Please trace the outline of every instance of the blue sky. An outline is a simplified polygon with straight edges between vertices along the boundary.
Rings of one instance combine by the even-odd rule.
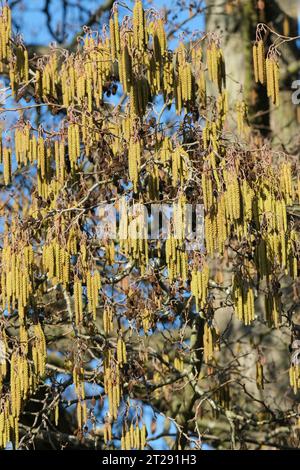
[[[30,44],[34,43],[40,45],[48,45],[53,39],[48,30],[47,25],[47,17],[42,11],[46,0],[24,0],[14,8],[14,18],[19,27],[19,31],[23,36],[26,43]],[[90,12],[95,11],[101,4],[101,0],[81,0],[80,3],[87,11],[79,15],[78,8],[74,7],[70,8],[66,19],[68,32],[69,32],[67,39],[70,40],[78,31],[79,27],[83,25],[87,19]],[[178,14],[177,20],[184,21],[189,15],[189,8],[179,14],[179,8],[176,1],[167,0],[165,1],[157,1],[153,0],[151,7],[157,10],[162,10],[166,8],[172,11],[170,18]],[[51,25],[60,27],[63,13],[61,0],[51,0],[49,9],[52,20]],[[191,31],[199,30],[204,31],[204,18],[202,15],[190,21],[188,26]],[[129,12],[122,5],[120,1],[119,11],[120,18]],[[124,2],[132,9],[133,4],[132,0]],[[75,0],[71,4],[76,5],[77,1]]]

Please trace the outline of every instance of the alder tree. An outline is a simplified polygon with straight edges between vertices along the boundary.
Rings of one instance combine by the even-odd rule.
[[[92,22],[84,27],[70,48],[54,42],[41,55],[28,47],[13,27],[14,9],[3,3],[0,18],[1,125],[0,276],[0,447],[19,449],[151,449],[153,445],[171,449],[201,449],[204,443],[216,449],[286,449],[299,447],[300,330],[299,301],[300,236],[298,208],[300,201],[299,140],[290,150],[275,144],[253,124],[241,82],[239,98],[233,101],[227,90],[226,56],[223,52],[221,31],[194,32],[174,40],[168,17],[154,6],[144,8],[140,0],[131,5],[115,2],[103,29]],[[276,32],[269,24],[259,23],[252,46],[252,87],[257,81],[269,97],[270,113],[280,106],[280,48],[298,38]],[[187,207],[202,210],[202,242],[193,245],[187,234]],[[166,226],[160,222],[158,237],[151,236],[152,208],[167,205],[170,213],[167,236],[160,236]],[[116,233],[111,237],[109,210],[115,211]],[[194,213],[189,228],[195,227]]]

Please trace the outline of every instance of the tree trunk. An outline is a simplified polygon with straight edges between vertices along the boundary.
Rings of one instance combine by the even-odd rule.
[[[263,10],[257,9],[257,0],[245,0],[230,8],[223,0],[207,0],[208,7],[206,25],[207,31],[219,31],[222,37],[222,45],[226,59],[227,87],[231,102],[238,99],[244,98],[249,108],[249,118],[252,124],[264,135],[271,135],[275,142],[291,149],[297,128],[296,108],[291,99],[292,93],[291,84],[297,76],[298,66],[292,68],[291,64],[297,64],[299,52],[295,41],[289,42],[280,47],[280,66],[282,78],[280,85],[280,92],[281,104],[277,109],[271,106],[267,97],[265,87],[255,84],[253,75],[252,52],[252,46],[255,40],[256,25],[260,22],[264,22],[279,34],[283,34],[283,23],[290,25],[288,36],[296,36],[298,32],[297,0],[292,0],[288,2],[281,0],[266,2]],[[270,34],[266,39],[267,46],[270,42]],[[294,69],[291,74],[288,69]]]

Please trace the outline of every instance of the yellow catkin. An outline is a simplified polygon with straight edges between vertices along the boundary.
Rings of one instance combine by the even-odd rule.
[[[289,369],[289,374],[290,384],[293,390],[294,394],[297,394],[300,387],[300,368],[298,363],[292,363]]]
[[[120,54],[120,33],[118,15],[118,10],[116,6],[115,8],[113,17],[114,21],[114,25],[115,41],[116,51],[118,58]]]
[[[273,105],[274,103],[277,107],[279,104],[279,65],[277,61],[274,61],[273,67],[274,81],[274,92],[272,97],[273,101]]]
[[[83,311],[82,290],[82,282],[78,279],[80,278],[75,278],[74,283],[74,301],[75,317],[75,321],[76,325],[78,325],[82,322],[83,318]]]
[[[208,290],[216,286],[225,296],[220,305],[233,305],[235,316],[249,326],[255,319],[255,292],[264,292],[266,322],[271,328],[280,326],[284,300],[278,281],[283,275],[295,281],[299,275],[299,242],[296,205],[300,202],[300,177],[296,175],[298,165],[280,160],[274,171],[268,148],[261,137],[248,132],[247,107],[242,99],[236,106],[237,127],[240,134],[250,139],[248,149],[227,138],[228,96],[225,87],[224,57],[215,34],[204,36],[198,44],[181,41],[175,51],[169,49],[163,20],[152,10],[145,15],[141,0],[135,0],[132,22],[126,17],[120,26],[116,4],[109,20],[110,37],[86,31],[76,51],[65,54],[53,47],[45,57],[28,59],[28,53],[19,36],[11,37],[10,11],[6,5],[0,9],[0,71],[10,79],[12,96],[19,100],[32,93],[38,104],[48,103],[54,114],[63,106],[66,112],[59,130],[34,129],[21,113],[10,138],[5,125],[3,130],[7,141],[0,140],[0,158],[3,165],[2,183],[9,185],[12,181],[12,164],[31,181],[36,172],[23,166],[37,162],[37,186],[24,198],[16,197],[19,183],[5,191],[1,212],[10,211],[4,223],[0,253],[0,286],[2,310],[5,314],[0,329],[1,350],[0,379],[0,447],[11,441],[18,448],[19,419],[28,399],[45,380],[47,348],[43,326],[30,311],[46,298],[45,326],[53,312],[54,320],[65,314],[64,293],[71,294],[70,308],[77,326],[74,331],[79,349],[73,348],[66,370],[72,368],[77,407],[78,430],[81,438],[87,418],[87,408],[85,400],[85,357],[84,338],[103,327],[105,339],[103,370],[104,391],[108,401],[108,411],[104,429],[104,441],[113,446],[112,427],[116,418],[123,419],[121,445],[125,449],[143,449],[146,445],[146,427],[138,422],[142,414],[124,415],[123,395],[128,389],[127,363],[134,361],[135,343],[130,340],[130,329],[122,330],[124,314],[148,344],[163,305],[159,284],[149,299],[139,298],[137,289],[153,275],[152,263],[148,264],[148,243],[145,235],[136,238],[129,233],[134,224],[141,235],[141,227],[132,214],[119,215],[120,236],[118,241],[95,241],[98,202],[107,196],[113,198],[117,210],[128,198],[144,202],[164,201],[163,192],[167,191],[173,210],[170,234],[165,242],[151,242],[150,253],[158,257],[158,270],[169,278],[171,292],[191,288],[191,306],[203,320],[203,361],[212,364],[217,343],[213,320],[214,296]],[[279,104],[279,63],[276,47],[271,46],[266,57],[263,40],[258,40],[252,48],[255,82],[266,84],[271,103]],[[190,199],[204,204],[205,245],[202,252],[187,253],[185,203]],[[174,349],[163,356],[164,364],[154,361],[153,383],[157,385],[154,397],[168,399],[171,387],[160,387],[168,370],[180,378],[185,366],[184,351]],[[127,310],[101,291],[101,272],[112,278],[114,290],[124,293],[131,305],[140,307]],[[233,270],[232,290],[223,279],[221,266],[211,280],[208,266],[213,262],[223,263],[223,256],[229,270]],[[299,367],[293,354],[289,374],[292,388],[296,394],[300,387]],[[128,162],[128,174],[123,176],[126,196],[119,198],[113,174],[120,172]],[[171,110],[174,105],[179,116],[175,134],[160,113]],[[259,389],[264,387],[263,365],[259,357],[256,366],[256,382]],[[226,384],[218,392],[220,406],[228,409],[229,393]],[[120,92],[125,96],[119,106],[111,108],[105,99]],[[6,340],[3,331],[10,319],[17,322],[14,336]],[[156,118],[151,111],[159,94],[165,104]],[[59,425],[59,402],[56,396],[52,408],[54,424]],[[214,97],[206,96],[207,77],[210,82]],[[139,350],[141,362],[147,359],[148,352]],[[31,247],[29,243],[33,231],[38,231]],[[102,175],[102,165],[107,162],[107,175]],[[58,309],[53,308],[53,301],[59,301]],[[127,275],[118,280],[122,270]],[[293,295],[298,296],[295,282]],[[206,55],[201,46],[207,44]],[[130,275],[127,266],[135,269]]]
[[[265,84],[266,78],[266,74],[265,55],[265,51],[263,39],[257,42],[257,59],[258,75],[258,79],[261,84]]]
[[[115,61],[116,57],[116,47],[115,28],[115,24],[114,19],[112,16],[109,21],[110,38],[110,42],[111,60],[114,61]]]
[[[147,432],[146,427],[143,423],[143,425],[141,429],[140,441],[141,443],[141,449],[143,450],[146,444],[146,436]]]
[[[29,78],[29,69],[28,56],[28,52],[25,48],[24,53],[24,81],[27,82],[28,82]]]
[[[133,21],[133,38],[135,47],[141,52],[143,52],[145,45],[145,21],[143,8],[141,0],[136,0],[135,3],[133,10],[132,23]]]
[[[12,177],[12,168],[11,153],[11,149],[8,147],[4,147],[3,150],[3,164],[4,184],[7,185],[11,183]]]
[[[242,279],[239,273],[235,273],[233,281],[233,290],[232,294],[233,296],[234,310],[236,315],[239,320],[243,321],[245,325],[249,325],[253,322],[255,318],[254,299],[254,293],[252,288],[246,280]]]
[[[134,189],[136,191],[137,191],[137,187],[139,171],[141,162],[141,145],[140,141],[135,141],[131,138],[128,151],[129,169],[129,176],[133,183]]]
[[[267,92],[268,96],[272,99],[273,104],[278,105],[279,103],[279,66],[277,60],[274,58],[268,58],[267,57],[266,62],[267,88]]]
[[[203,342],[204,354],[204,359],[205,363],[208,363],[213,357],[213,342],[212,333],[211,329],[206,322],[204,326]]]
[[[253,53],[253,60],[254,74],[255,82],[258,83],[259,81],[259,74],[258,57],[258,48],[257,44],[254,44],[253,47],[252,51]]]
[[[55,426],[58,426],[59,416],[59,403],[57,402],[55,406],[54,417]]]
[[[7,4],[1,9],[0,20],[0,61],[3,61],[9,59],[11,55],[10,43],[11,33],[11,11]]]
[[[129,53],[128,45],[126,43],[122,48],[120,62],[119,67],[121,83],[122,83],[123,89],[125,93],[129,93],[131,89],[132,81],[132,72],[131,57]]]

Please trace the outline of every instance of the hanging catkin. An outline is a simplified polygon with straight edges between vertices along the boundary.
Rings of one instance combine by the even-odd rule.
[[[141,0],[136,0],[135,3],[133,10],[133,15],[132,19],[133,25],[133,39],[134,45],[137,49],[139,52],[143,52],[145,47],[145,21],[144,12]]]
[[[10,147],[4,147],[3,150],[3,155],[2,159],[3,159],[4,184],[7,185],[11,183],[12,175],[12,164],[11,151]]]
[[[76,277],[74,281],[74,303],[75,317],[75,321],[76,325],[78,325],[82,322],[83,318],[83,311],[82,290],[82,282]]]
[[[265,84],[266,80],[266,74],[265,55],[265,51],[264,44],[263,40],[261,40],[253,47],[256,47],[256,52],[255,52],[257,64],[257,72],[258,80],[261,84]]]
[[[1,9],[0,18],[0,60],[1,62],[10,58],[11,52],[10,46],[11,30],[11,9],[6,5]]]
[[[277,106],[279,105],[279,66],[278,62],[275,58],[271,57],[270,59],[269,56],[266,60],[266,71],[267,89],[267,93],[268,95],[271,99],[273,103]]]

